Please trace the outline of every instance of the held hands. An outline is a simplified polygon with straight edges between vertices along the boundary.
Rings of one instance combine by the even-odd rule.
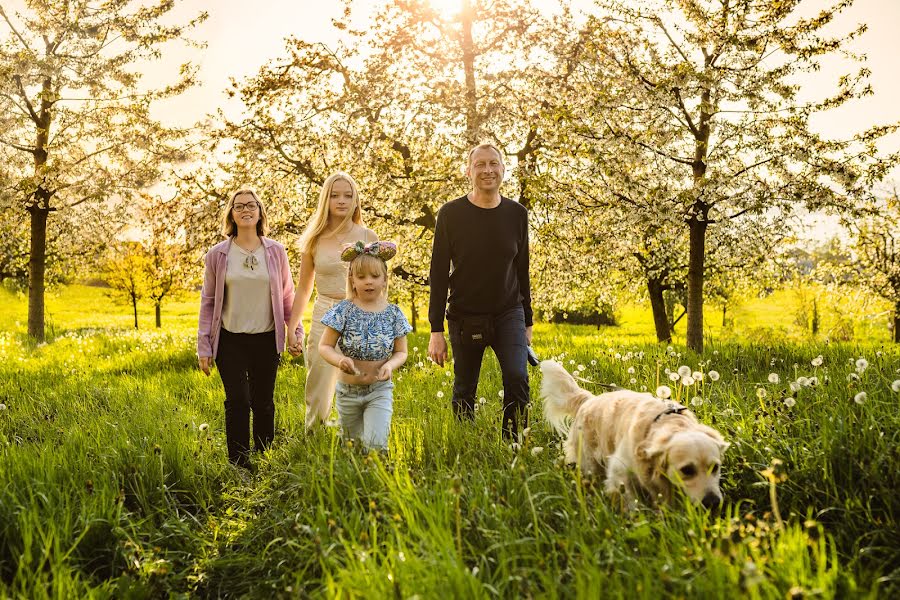
[[[202,372],[207,376],[209,376],[214,361],[213,361],[212,357],[199,357],[199,367]]]
[[[294,331],[288,331],[288,341],[287,348],[290,354],[294,357],[300,356],[303,351],[303,345],[305,334],[302,322],[300,322]]]
[[[448,355],[447,354],[447,343],[445,338],[443,332],[432,332],[430,338],[428,348],[428,355],[430,359],[438,365],[443,367]]]

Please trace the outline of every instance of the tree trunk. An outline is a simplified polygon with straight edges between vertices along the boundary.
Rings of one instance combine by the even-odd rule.
[[[900,302],[895,304],[893,320],[893,341],[896,343],[900,343]]]
[[[134,321],[134,325],[135,329],[138,329],[138,322],[137,299],[137,295],[132,292],[131,296],[133,307]]]
[[[703,292],[705,261],[705,236],[707,225],[705,217],[701,220],[695,215],[689,222],[689,253],[687,315],[687,326],[686,339],[687,347],[699,354],[703,352]]]
[[[45,338],[45,307],[44,300],[45,282],[47,222],[50,209],[32,205],[27,209],[30,214],[31,243],[29,265],[28,334],[38,342],[43,342]]]
[[[414,334],[417,330],[417,326],[416,324],[417,318],[417,314],[416,299],[415,288],[413,288],[411,292],[411,319],[412,331]]]
[[[478,143],[479,132],[480,126],[478,122],[476,85],[475,78],[475,56],[474,43],[472,35],[473,15],[473,9],[471,5],[471,0],[464,0],[461,12],[462,37],[461,41],[462,58],[465,77],[466,130],[466,140],[470,148]]]
[[[671,342],[671,331],[669,327],[669,319],[663,293],[663,287],[660,281],[654,278],[648,278],[647,283],[653,318],[658,342],[663,342],[667,343]]]
[[[726,326],[727,304],[727,300],[723,300],[722,309],[722,324],[723,330]]]
[[[31,216],[31,243],[29,263],[29,287],[28,334],[41,344],[45,338],[45,306],[44,302],[46,257],[46,233],[49,213],[53,210],[49,205],[54,192],[39,184],[34,194],[34,204],[29,204],[27,208]],[[32,119],[37,129],[34,153],[34,171],[36,180],[41,181],[48,158],[47,146],[49,139],[51,115],[52,80],[47,76],[43,81],[40,112],[38,116],[32,112]],[[17,79],[20,86],[22,81]]]
[[[155,322],[156,328],[161,328],[161,302],[155,302]]]

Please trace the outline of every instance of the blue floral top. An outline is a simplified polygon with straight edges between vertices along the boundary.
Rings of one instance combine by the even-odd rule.
[[[405,316],[396,304],[389,304],[384,310],[377,312],[364,311],[349,300],[344,300],[333,306],[322,318],[321,323],[339,332],[338,347],[345,356],[358,360],[375,361],[387,359],[392,355],[395,339],[406,335],[413,329]]]

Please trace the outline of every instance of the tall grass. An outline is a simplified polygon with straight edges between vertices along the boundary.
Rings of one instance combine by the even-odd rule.
[[[195,368],[193,315],[187,308],[160,333],[99,326],[125,308],[109,307],[90,290],[74,289],[65,306],[85,309],[55,312],[55,340],[36,348],[14,323],[23,315],[23,301],[6,295],[0,320],[0,504],[0,597],[109,597],[498,597],[889,597],[899,591],[900,421],[892,382],[900,378],[897,348],[866,345],[711,342],[702,359],[676,345],[670,350],[628,330],[538,325],[535,346],[540,356],[556,358],[586,379],[652,390],[663,384],[733,443],[727,453],[722,487],[729,503],[716,516],[688,505],[620,514],[602,494],[602,485],[559,463],[559,441],[540,421],[540,403],[534,402],[531,430],[516,450],[499,440],[499,372],[492,357],[486,360],[475,424],[457,424],[449,411],[452,377],[425,360],[426,333],[411,335],[409,363],[395,375],[395,410],[389,452],[369,455],[340,442],[335,428],[303,433],[303,363],[285,359],[276,388],[276,445],[256,460],[252,475],[230,468],[225,457],[221,382],[216,374],[207,379]],[[684,364],[704,373],[703,382],[686,388],[668,381],[666,372]],[[817,377],[818,384],[790,390],[799,377]],[[539,375],[533,371],[532,394],[536,399]],[[855,362],[862,356],[869,364],[859,372]]]

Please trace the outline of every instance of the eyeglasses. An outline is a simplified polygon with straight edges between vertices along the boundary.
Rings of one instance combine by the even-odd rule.
[[[252,201],[254,202],[242,203],[236,203],[233,205],[233,209],[235,212],[254,211],[258,208],[258,202]]]

